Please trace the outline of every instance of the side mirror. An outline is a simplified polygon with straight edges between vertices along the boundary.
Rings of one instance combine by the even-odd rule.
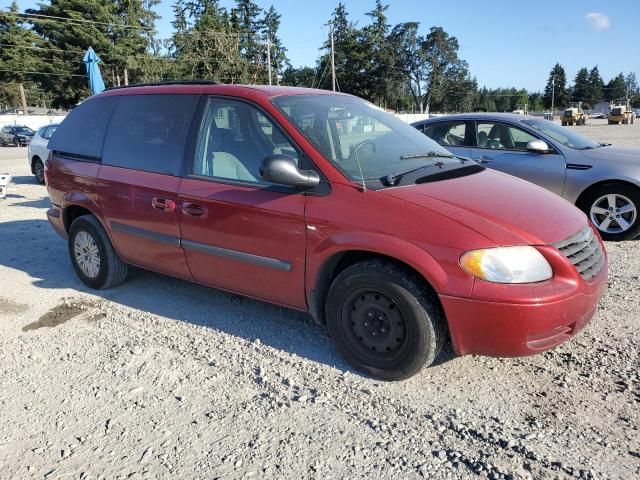
[[[278,184],[308,189],[316,187],[320,182],[320,178],[317,172],[310,170],[299,170],[295,159],[289,155],[283,154],[275,154],[266,157],[263,161],[259,171],[262,178],[268,181]]]
[[[548,145],[544,140],[535,139],[528,142],[526,146],[527,151],[534,153],[541,153],[539,154],[547,153],[551,150]]]

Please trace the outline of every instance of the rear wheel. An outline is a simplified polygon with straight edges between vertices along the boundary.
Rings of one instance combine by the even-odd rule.
[[[392,263],[379,260],[371,260],[358,263],[346,269],[336,277],[330,289],[326,302],[327,328],[341,354],[356,368],[370,375],[386,380],[400,380],[413,376],[424,367],[432,363],[442,348],[446,337],[445,321],[436,296],[415,274]]]
[[[68,248],[72,264],[79,278],[88,286],[95,289],[105,289],[118,285],[125,280],[127,273],[127,264],[121,261],[114,249],[106,232],[95,216],[91,215],[84,215],[74,220],[69,230]]]
[[[632,239],[640,234],[640,190],[628,185],[614,184],[601,186],[588,194],[584,201],[583,206],[592,223],[597,227],[602,237],[606,240],[620,241]]]
[[[36,181],[40,184],[44,185],[45,181],[44,172],[44,166],[42,160],[38,157],[34,157],[32,164],[32,168]]]

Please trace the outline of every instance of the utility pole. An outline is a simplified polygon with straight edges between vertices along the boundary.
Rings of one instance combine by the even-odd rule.
[[[331,23],[331,58],[332,80],[332,90],[336,92],[336,85],[335,64],[335,59],[334,38],[334,32],[333,23]]]
[[[266,43],[267,53],[268,73],[268,79],[269,85],[272,85],[272,75],[271,54],[271,42],[269,37],[267,37]]]
[[[551,114],[551,118],[553,121],[554,117],[554,110],[555,90],[555,75],[553,75],[552,80],[552,97]]]
[[[128,71],[126,67],[124,69],[124,85],[127,86],[129,85],[128,76]]]
[[[24,85],[21,81],[19,84],[19,92],[21,100],[22,105],[23,115],[28,115],[28,111],[27,106],[25,93],[24,89]]]

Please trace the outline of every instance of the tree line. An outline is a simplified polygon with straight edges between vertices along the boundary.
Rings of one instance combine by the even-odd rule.
[[[155,25],[158,18],[155,8],[160,0],[46,0],[36,8],[20,13],[15,2],[0,14],[0,107],[19,105],[19,85],[23,86],[30,105],[71,108],[89,94],[82,57],[90,45],[102,59],[101,70],[107,86],[162,81],[200,79],[231,83],[263,84],[268,83],[329,89],[333,87],[331,68],[331,36],[334,44],[336,90],[360,96],[388,109],[413,112],[512,111],[526,103],[531,111],[549,109],[553,90],[556,107],[562,108],[571,101],[583,101],[585,106],[625,96],[628,89],[634,103],[640,104],[640,95],[634,73],[619,75],[605,84],[596,68],[580,70],[570,86],[562,65],[554,65],[544,92],[529,92],[524,89],[479,87],[466,61],[459,56],[459,41],[440,27],[423,28],[419,22],[407,22],[391,25],[387,17],[388,5],[376,0],[363,26],[352,20],[344,4],[339,3],[327,21],[327,36],[314,65],[292,67],[287,57],[287,50],[279,35],[281,15],[273,6],[264,10],[252,0],[236,0],[231,8],[223,8],[217,0],[175,0],[173,7],[173,32],[170,38],[159,39]]]

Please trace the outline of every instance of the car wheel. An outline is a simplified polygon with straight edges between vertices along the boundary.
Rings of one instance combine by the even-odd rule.
[[[45,183],[44,171],[44,167],[43,163],[39,157],[35,157],[32,164],[32,169],[36,180],[39,184],[44,185]]]
[[[617,241],[633,239],[640,234],[640,190],[631,186],[618,184],[619,185],[606,185],[593,190],[584,200],[584,209],[591,221],[598,229],[603,239]]]
[[[122,283],[126,278],[128,267],[117,255],[105,230],[94,215],[83,215],[74,220],[69,231],[68,247],[71,261],[78,277],[88,286],[95,289],[106,289]]]
[[[13,145],[16,147],[20,147],[20,143],[18,138],[16,137],[14,137],[13,141]]]
[[[379,260],[372,260],[358,263],[346,269],[337,276],[330,288],[326,302],[327,328],[338,349],[351,365],[357,369],[375,377],[386,380],[401,380],[412,376],[433,362],[446,340],[445,320],[435,293],[420,279],[415,274],[392,263]]]

